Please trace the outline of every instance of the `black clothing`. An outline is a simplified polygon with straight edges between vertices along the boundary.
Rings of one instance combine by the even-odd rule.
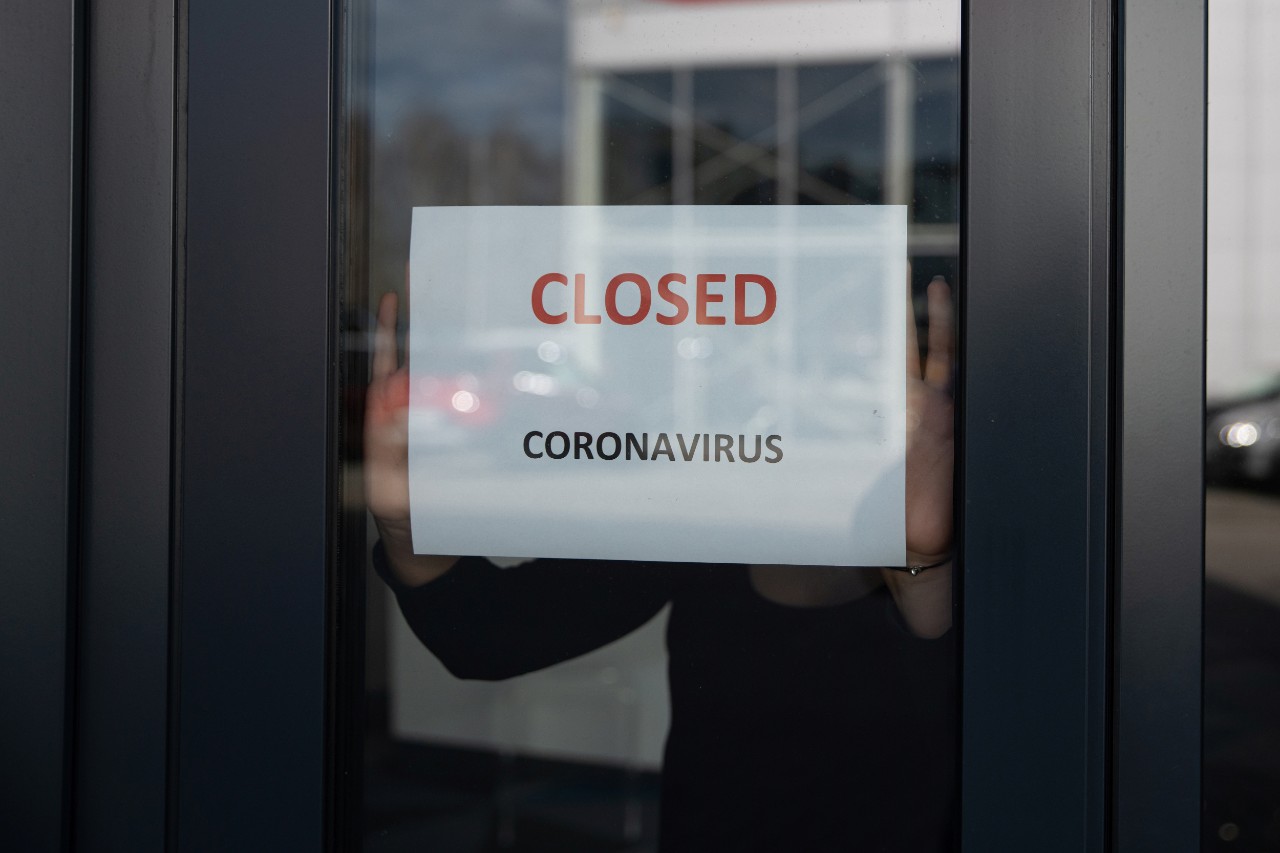
[[[441,578],[415,589],[399,585],[381,565],[411,628],[453,674],[463,678],[499,679],[522,674],[586,653],[634,630],[671,602],[667,639],[672,719],[664,759],[660,838],[663,853],[734,851],[894,851],[922,853],[949,850],[956,781],[956,687],[953,639],[921,640],[905,630],[886,589],[840,606],[804,608],[775,604],[754,591],[745,566],[540,560],[505,570],[479,558],[465,558]]]

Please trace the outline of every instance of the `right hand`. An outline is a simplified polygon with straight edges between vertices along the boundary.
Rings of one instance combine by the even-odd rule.
[[[451,568],[457,557],[414,555],[411,532],[408,478],[408,443],[409,373],[408,364],[399,367],[396,334],[398,299],[394,292],[383,295],[378,304],[371,376],[366,398],[364,438],[364,474],[366,502],[379,530],[392,569],[402,582],[409,585],[420,585],[434,579]]]

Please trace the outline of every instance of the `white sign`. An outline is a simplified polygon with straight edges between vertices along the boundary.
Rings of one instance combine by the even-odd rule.
[[[417,553],[642,560],[873,566],[904,564],[905,346],[907,292],[905,206],[448,207],[414,209],[410,266],[410,360],[409,469],[412,533]]]

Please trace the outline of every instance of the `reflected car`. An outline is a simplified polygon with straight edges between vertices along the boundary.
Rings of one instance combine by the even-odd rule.
[[[566,410],[577,413],[572,426],[584,428],[617,415],[615,404],[603,399],[570,345],[553,340],[522,340],[514,333],[499,341],[468,341],[431,349],[428,368],[415,377],[417,399],[421,402],[421,417],[431,424],[425,439],[434,445],[459,446],[468,444],[480,433],[512,426],[531,428],[562,423]]]
[[[1209,402],[1206,407],[1206,433],[1205,476],[1207,484],[1250,488],[1280,493],[1280,374],[1254,384],[1250,390],[1227,399]]]

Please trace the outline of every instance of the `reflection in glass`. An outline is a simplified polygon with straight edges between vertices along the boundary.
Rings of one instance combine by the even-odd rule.
[[[400,600],[379,583],[370,587],[365,846],[370,850],[877,849],[922,853],[948,848],[954,793],[954,647],[943,623],[922,632],[879,572],[764,566],[626,565],[466,560],[412,590],[381,555],[378,566]],[[926,351],[927,317],[945,324],[947,288],[927,286],[938,275],[954,285],[958,250],[958,3],[661,2],[657,0],[367,0],[371,21],[369,293],[401,293],[401,323],[412,207],[481,205],[908,204],[912,301]],[[430,340],[436,373],[425,382],[438,440],[459,448],[512,413],[493,407],[499,398],[532,413],[551,401],[570,401],[587,423],[607,424],[614,403],[598,390],[604,354],[557,330],[538,337],[476,336],[470,326],[515,327],[511,306],[459,289],[448,309],[470,319]],[[789,419],[796,436],[829,441],[851,428],[846,404],[860,393],[857,381],[832,382],[829,361],[839,355],[884,359],[863,316],[829,347],[804,337],[727,362],[714,334],[692,327],[673,334],[665,374],[636,390],[654,424],[681,418],[689,403],[671,389],[793,383],[800,416],[742,393],[719,401],[757,431]],[[934,421],[950,423],[949,364],[935,351],[931,376],[913,376]],[[806,304],[805,328],[835,321],[841,309],[816,298]],[[948,568],[923,574],[949,622]],[[375,477],[368,500],[388,545],[387,511]]]
[[[914,131],[913,200],[915,222],[920,223],[954,223],[958,221],[959,205],[959,104],[955,96],[959,86],[959,64],[951,59],[926,59],[915,64],[915,99],[912,119]],[[937,234],[948,233],[947,229],[933,232]]]
[[[1207,396],[1205,434],[1206,523],[1205,532],[1204,744],[1202,850],[1258,853],[1280,849],[1280,293],[1271,274],[1278,259],[1280,168],[1273,150],[1279,124],[1274,106],[1280,96],[1280,57],[1272,47],[1280,29],[1280,9],[1265,0],[1225,0],[1209,6],[1207,241]]]
[[[693,161],[694,202],[701,204],[777,204],[779,170],[778,145],[777,73],[772,69],[709,69],[694,72],[689,81],[692,91],[694,152]]]
[[[673,99],[674,76],[670,71],[613,75],[606,78],[604,86],[606,171],[604,185],[607,204],[668,204],[673,203],[675,131],[679,124]]]
[[[886,115],[886,92],[890,65],[883,63],[870,64],[806,66],[782,76],[796,91],[788,100],[794,105],[794,116],[788,119],[787,126],[795,129],[797,157],[802,176],[795,200],[789,199],[783,203],[879,204],[888,202],[885,185],[885,128],[895,120]],[[892,203],[902,203],[906,197],[900,193]],[[895,106],[902,109],[900,98]]]

